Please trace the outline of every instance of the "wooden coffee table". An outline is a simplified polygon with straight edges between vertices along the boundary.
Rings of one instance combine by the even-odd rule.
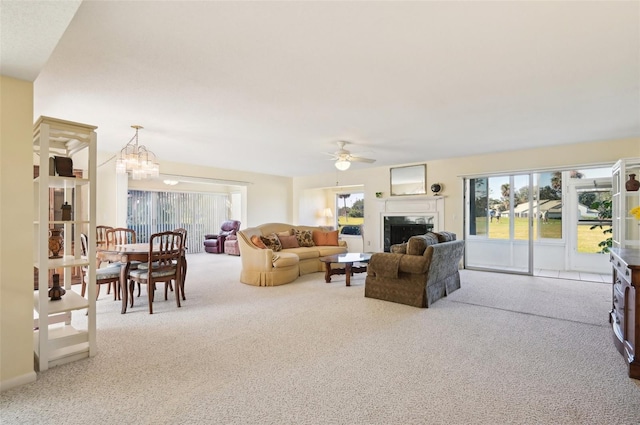
[[[343,254],[338,254],[318,258],[325,263],[325,282],[330,284],[332,275],[345,274],[346,276],[346,286],[350,286],[350,278],[353,273],[361,273],[367,271],[367,264],[371,257],[371,253],[347,253]],[[332,268],[331,264],[339,264],[344,265],[344,268]]]

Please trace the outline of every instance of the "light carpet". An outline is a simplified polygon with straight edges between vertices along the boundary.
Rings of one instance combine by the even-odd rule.
[[[303,276],[289,285],[263,288],[239,283],[240,258],[234,256],[191,253],[186,288],[187,299],[179,310],[173,298],[163,301],[162,290],[158,290],[153,315],[149,315],[144,291],[126,315],[120,315],[120,304],[104,293],[97,304],[98,352],[96,357],[56,367],[38,374],[38,381],[0,394],[1,424],[204,424],[640,424],[640,381],[628,379],[625,361],[614,347],[607,316],[611,291],[608,284],[462,270],[462,288],[426,310],[364,297],[364,273],[353,276],[351,288],[344,285],[344,276],[336,276],[326,285],[321,272]],[[75,313],[74,323],[80,325],[87,317]]]

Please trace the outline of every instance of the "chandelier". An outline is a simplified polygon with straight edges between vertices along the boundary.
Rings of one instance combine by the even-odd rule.
[[[138,131],[144,127],[137,125],[130,126],[135,129],[135,134],[125,147],[120,152],[116,161],[116,173],[121,174],[130,173],[133,180],[139,180],[151,177],[159,177],[159,166],[155,154],[149,150],[143,145],[139,145],[138,140]]]

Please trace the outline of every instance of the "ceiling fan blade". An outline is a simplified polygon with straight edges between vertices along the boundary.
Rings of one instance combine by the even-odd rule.
[[[373,159],[360,157],[353,156],[350,156],[349,160],[355,162],[373,163],[377,160]]]

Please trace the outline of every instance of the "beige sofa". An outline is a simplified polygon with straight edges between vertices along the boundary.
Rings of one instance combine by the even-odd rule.
[[[326,265],[319,261],[319,257],[348,252],[346,242],[339,241],[337,246],[320,246],[289,248],[276,252],[272,249],[265,249],[257,247],[251,240],[251,236],[265,236],[275,233],[286,232],[292,229],[314,231],[326,230],[321,227],[305,226],[297,226],[281,223],[269,223],[251,228],[247,228],[237,232],[242,266],[240,281],[247,284],[258,286],[275,286],[292,282],[299,276],[310,273],[324,271]]]

